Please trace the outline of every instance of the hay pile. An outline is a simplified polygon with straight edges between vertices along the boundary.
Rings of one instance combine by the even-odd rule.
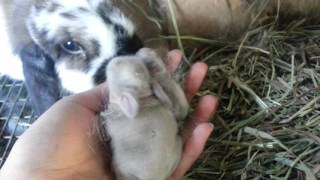
[[[177,36],[162,36],[166,39],[178,45],[185,53],[189,65],[199,60],[209,64],[209,73],[201,91],[198,93],[198,97],[208,94],[212,94],[220,97],[220,106],[216,116],[211,120],[215,125],[215,132],[208,142],[205,152],[185,178],[189,180],[242,179],[302,179],[313,180],[320,179],[320,24],[314,25],[314,19],[319,19],[318,11],[309,10],[318,7],[319,1],[314,0],[306,1],[293,1],[282,1],[293,5],[277,7],[273,15],[258,17],[266,6],[261,8],[250,27],[243,37],[236,41],[230,41],[215,39],[206,39],[189,36],[180,36],[178,29],[175,29]],[[289,18],[282,13],[289,15],[290,13],[302,15]],[[201,44],[201,46],[189,46],[185,44]],[[279,5],[279,1],[274,0],[274,5]]]
[[[221,99],[219,111],[212,121],[216,127],[214,134],[209,141],[205,152],[190,173],[186,175],[186,179],[205,180],[222,179],[308,179],[313,180],[320,179],[320,35],[320,26],[310,26],[304,25],[303,21],[296,21],[282,26],[273,21],[247,32],[243,38],[235,42],[229,42],[191,37],[179,37],[183,40],[202,42],[203,48],[185,48],[189,62],[194,63],[197,59],[209,64],[209,73],[202,90],[198,95],[212,94],[217,96]]]

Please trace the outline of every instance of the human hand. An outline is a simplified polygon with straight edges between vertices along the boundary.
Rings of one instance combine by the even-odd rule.
[[[92,90],[76,95],[64,98],[58,102],[37,120],[18,140],[12,150],[6,162],[0,172],[0,179],[68,179],[115,179],[110,169],[109,162],[105,160],[108,156],[102,147],[95,125],[97,119],[97,115],[101,110],[106,101],[107,93],[104,85],[100,85]],[[180,179],[191,166],[203,150],[206,141],[213,129],[212,125],[207,122],[216,108],[217,100],[211,96],[206,96],[201,99],[197,108],[184,128],[183,135],[185,142],[183,154],[181,161],[178,166],[171,179],[174,180]],[[198,90],[207,71],[207,66],[201,63],[197,63],[192,68],[189,74],[186,78],[185,91],[189,101]],[[168,57],[170,63],[168,67],[169,71],[174,72],[181,60],[181,54],[177,51],[172,51]]]
[[[184,143],[182,157],[176,169],[170,179],[171,180],[177,180],[181,179],[184,175],[191,167],[201,154],[209,137],[212,132],[214,127],[209,121],[215,112],[218,105],[218,100],[215,96],[208,95],[201,98],[195,110],[189,117],[187,121],[184,126],[182,134]],[[192,66],[190,71],[188,75],[186,76],[184,84],[184,90],[187,98],[189,103],[195,95],[199,90],[207,73],[208,68],[206,64],[202,63],[197,63]],[[167,69],[173,74],[177,68],[181,61],[182,56],[180,51],[175,50],[171,52],[168,57],[168,61],[169,61]]]
[[[83,93],[64,98],[56,103],[46,112],[17,140],[0,172],[0,179],[8,179],[12,180],[19,179],[41,180],[45,179],[52,180],[57,179],[61,180],[78,179],[93,179],[102,180],[114,179],[110,169],[106,160],[107,156],[103,149],[95,127],[97,118],[97,114],[102,108],[106,101],[107,94],[105,85],[101,85],[91,90]]]

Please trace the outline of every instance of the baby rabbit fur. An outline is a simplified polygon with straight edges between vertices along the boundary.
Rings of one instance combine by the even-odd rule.
[[[178,127],[176,119],[182,119],[186,117],[189,107],[185,96],[179,85],[171,78],[170,73],[166,71],[165,66],[159,57],[149,49],[142,49],[134,56],[126,56],[113,59],[108,66],[107,71],[109,94],[109,103],[107,109],[101,113],[101,118],[103,126],[111,139],[111,145],[113,160],[113,167],[118,180],[166,180],[172,173],[180,160],[182,149],[182,140],[178,133]]]

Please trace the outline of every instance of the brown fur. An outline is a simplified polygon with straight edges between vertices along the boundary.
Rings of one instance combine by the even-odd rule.
[[[227,37],[227,35],[236,35],[243,31],[247,26],[250,19],[250,14],[248,11],[249,6],[247,2],[242,0],[230,0],[230,2],[223,0],[210,0],[194,1],[176,0],[176,3],[171,3],[174,7],[174,12],[176,16],[177,23],[179,27],[180,34],[192,35],[204,37],[208,37],[219,36]],[[172,14],[170,11],[170,5],[168,0],[160,0],[162,5],[162,10],[168,20],[169,33],[174,33],[174,29],[173,22],[171,18]]]
[[[203,0],[199,1],[191,0],[157,0],[158,4],[160,4],[159,11],[165,18],[167,23],[165,25],[168,30],[169,34],[175,34],[175,30],[173,25],[172,14],[170,11],[170,1],[173,8],[179,31],[182,35],[192,35],[202,37],[219,37],[223,39],[227,39],[237,37],[245,32],[252,21],[257,17],[262,19],[268,16],[276,16],[278,12],[282,19],[300,16],[307,19],[318,20],[320,16],[320,0]]]
[[[288,17],[295,17],[299,16],[310,20],[315,20],[319,23],[320,11],[320,1],[318,0],[281,0],[280,3],[280,14],[283,18]],[[271,5],[272,6],[270,6],[274,13],[275,13],[278,5],[278,0],[272,0]]]

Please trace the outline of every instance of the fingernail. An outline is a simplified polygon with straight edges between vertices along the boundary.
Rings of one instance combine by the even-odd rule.
[[[178,49],[174,49],[170,51],[172,53],[178,55],[182,55],[182,52]]]
[[[209,122],[208,124],[213,130],[214,128],[214,124]]]

